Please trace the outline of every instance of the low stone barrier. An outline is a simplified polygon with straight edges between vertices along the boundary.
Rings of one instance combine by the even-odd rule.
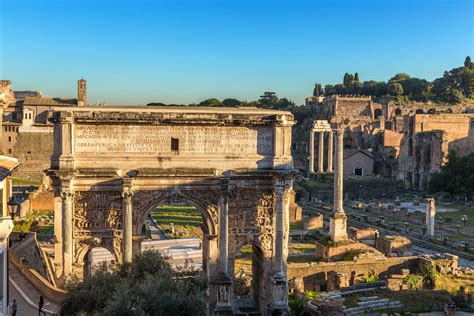
[[[62,289],[58,288],[54,286],[40,274],[37,271],[30,267],[22,260],[16,256],[14,252],[9,252],[9,260],[22,274],[41,294],[49,300],[55,303],[60,303],[66,296],[67,292]]]

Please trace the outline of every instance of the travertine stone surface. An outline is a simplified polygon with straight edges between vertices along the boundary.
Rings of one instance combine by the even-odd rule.
[[[51,120],[54,124],[54,152],[48,173],[56,195],[61,198],[55,205],[55,214],[62,214],[61,221],[56,221],[55,255],[56,275],[64,278],[70,275],[82,276],[88,252],[95,247],[103,247],[110,251],[117,262],[130,261],[133,253],[141,250],[142,228],[150,211],[161,203],[183,201],[194,205],[203,216],[203,262],[209,282],[210,310],[227,311],[233,299],[232,282],[235,254],[243,245],[250,244],[254,247],[252,296],[262,314],[287,312],[287,265],[289,226],[289,210],[292,181],[295,176],[290,150],[293,116],[288,112],[248,108],[214,108],[84,107],[64,108],[53,113]]]

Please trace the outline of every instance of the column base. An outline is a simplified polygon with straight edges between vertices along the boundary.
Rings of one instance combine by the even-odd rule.
[[[285,273],[281,271],[274,273],[273,278],[273,297],[274,301],[268,305],[267,310],[268,315],[289,315],[288,298],[288,294],[287,281]]]
[[[348,239],[347,230],[347,217],[344,212],[343,210],[336,210],[330,217],[330,236],[332,241],[341,241],[346,240]]]
[[[215,280],[217,296],[217,303],[213,315],[233,315],[233,311],[231,293],[232,280],[227,274],[221,273]]]

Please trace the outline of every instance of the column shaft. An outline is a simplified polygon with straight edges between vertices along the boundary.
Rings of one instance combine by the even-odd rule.
[[[310,133],[309,150],[310,154],[309,167],[309,174],[314,173],[314,150],[315,152],[314,143],[314,130],[312,129],[311,128]]]
[[[325,132],[321,131],[319,133],[319,145],[318,150],[319,148],[318,159],[318,172],[320,173],[324,172],[324,166],[323,168],[324,162],[324,133]]]
[[[133,192],[125,192],[122,194],[123,198],[123,262],[131,262],[133,254],[132,250],[133,246],[133,209],[132,202]]]
[[[333,131],[329,131],[328,136],[328,157],[327,161],[328,163],[327,170],[329,172],[333,172],[333,152],[334,140]]]
[[[343,212],[343,142],[344,130],[339,128],[336,132],[336,168],[334,176],[334,212]]]
[[[72,274],[73,254],[73,193],[69,192],[61,192],[62,201],[63,223],[63,266],[64,276],[68,276]]]
[[[220,271],[224,274],[228,275],[228,207],[229,199],[228,192],[221,192],[220,202],[219,223],[219,259]]]
[[[283,269],[283,248],[284,216],[284,209],[285,205],[284,200],[284,193],[285,189],[284,185],[276,184],[275,190],[277,195],[276,202],[276,217],[275,224],[276,228],[275,247],[275,253],[274,257],[275,263],[275,271],[280,273]]]

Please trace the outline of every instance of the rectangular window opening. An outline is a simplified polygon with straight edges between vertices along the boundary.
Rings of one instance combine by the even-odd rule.
[[[172,153],[177,154],[179,154],[179,139],[177,138],[171,138],[171,149]]]
[[[357,176],[361,176],[363,175],[363,171],[362,168],[355,168],[354,170],[354,174]]]

